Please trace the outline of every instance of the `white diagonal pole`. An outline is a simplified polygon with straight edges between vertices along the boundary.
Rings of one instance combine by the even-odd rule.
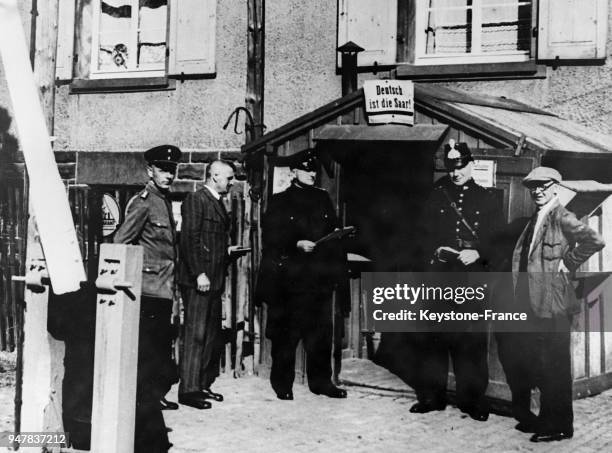
[[[0,53],[8,86],[20,142],[29,176],[30,186],[30,203],[35,216],[39,235],[54,292],[60,294],[75,291],[80,288],[80,282],[86,279],[84,268],[67,196],[54,157],[37,86],[31,66],[24,32],[17,6],[17,0],[0,0]]]

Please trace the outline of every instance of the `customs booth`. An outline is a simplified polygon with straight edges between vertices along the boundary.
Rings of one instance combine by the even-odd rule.
[[[491,187],[495,188],[502,202],[505,223],[531,215],[534,208],[528,192],[521,184],[523,177],[537,166],[544,165],[559,169],[565,180],[560,195],[561,201],[603,236],[608,244],[612,243],[612,175],[612,137],[595,132],[550,113],[510,99],[464,93],[434,85],[416,83],[414,90],[414,126],[390,124],[368,125],[363,89],[357,90],[273,130],[242,148],[250,175],[251,190],[258,200],[251,213],[254,266],[256,272],[261,250],[261,219],[270,197],[288,184],[287,168],[282,167],[283,157],[313,146],[320,152],[323,168],[318,185],[329,191],[343,225],[357,225],[357,235],[348,251],[351,270],[351,314],[347,320],[336,315],[334,325],[334,365],[337,378],[343,358],[371,358],[379,335],[367,331],[361,292],[360,271],[385,271],[400,269],[411,262],[410,248],[419,238],[412,234],[424,202],[436,179],[443,175],[443,147],[450,139],[467,143]],[[575,397],[583,397],[612,387],[612,333],[612,309],[605,304],[612,296],[612,288],[599,272],[612,270],[612,247],[608,246],[584,264],[580,271],[598,273],[584,282],[592,291],[580,316],[580,330],[572,335],[572,352]],[[491,334],[489,353],[490,380],[488,394],[494,401],[509,401],[510,395]],[[260,371],[266,375],[270,366],[269,342],[262,339]],[[300,348],[296,365],[297,380],[305,378],[304,352]],[[262,312],[261,332],[265,331],[265,308]]]

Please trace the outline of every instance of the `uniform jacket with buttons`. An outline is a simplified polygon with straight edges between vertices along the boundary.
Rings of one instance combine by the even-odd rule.
[[[124,222],[115,234],[114,243],[121,243],[139,245],[143,247],[143,269],[142,296],[153,297],[167,299],[172,299],[174,295],[175,275],[175,265],[177,258],[176,230],[170,200],[150,181],[144,189],[128,202]]]
[[[274,304],[282,301],[283,295],[289,292],[329,292],[339,285],[343,285],[347,280],[347,268],[346,257],[340,240],[332,240],[317,245],[312,253],[304,253],[297,248],[297,241],[302,240],[317,241],[340,226],[333,205],[326,191],[313,187],[300,187],[293,185],[286,190],[276,195],[271,199],[263,222],[263,254],[258,286],[259,302]]]
[[[210,282],[210,291],[221,291],[224,286],[228,257],[227,253],[229,237],[230,218],[221,201],[216,199],[210,191],[205,187],[195,192],[190,193],[182,203],[181,212],[182,219],[180,243],[181,260],[180,264],[179,279],[180,284],[189,287],[197,287],[196,280],[201,273],[205,273]]]
[[[575,313],[578,309],[577,302],[573,296],[567,275],[558,271],[561,260],[570,271],[574,271],[591,256],[603,248],[605,244],[601,236],[593,230],[581,222],[557,200],[535,233],[533,246],[528,258],[527,267],[530,305],[536,316],[543,318],[550,318],[557,315]],[[520,258],[523,247],[531,247],[525,240],[529,223],[523,231],[517,242],[513,253],[512,262],[513,284],[516,292],[519,273]]]
[[[445,176],[435,185],[426,205],[421,230],[425,236],[424,245],[424,258],[428,264],[433,259],[435,251],[440,247],[445,246],[461,251],[463,249],[476,249],[479,253],[480,259],[471,266],[459,268],[466,270],[485,270],[489,269],[494,250],[492,240],[498,232],[503,219],[503,213],[495,191],[483,187],[477,184],[471,179],[462,186],[454,185],[449,177]],[[452,206],[451,202],[455,204],[478,237],[476,238],[463,223]],[[444,267],[454,267],[450,263]]]

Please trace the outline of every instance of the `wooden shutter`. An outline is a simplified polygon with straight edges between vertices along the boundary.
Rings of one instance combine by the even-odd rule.
[[[601,59],[606,58],[606,41],[608,0],[539,0],[538,60],[554,60],[558,58],[562,60]]]
[[[358,54],[358,66],[373,66],[375,62],[379,65],[395,65],[396,61],[398,0],[338,0],[338,47],[351,40],[366,50]]]
[[[168,73],[172,76],[206,74],[215,73],[215,56],[216,0],[170,0],[169,52]]]
[[[56,78],[60,80],[68,80],[72,79],[73,71],[74,34],[75,30],[75,12],[76,0],[59,0],[58,25],[58,38],[56,56]]]

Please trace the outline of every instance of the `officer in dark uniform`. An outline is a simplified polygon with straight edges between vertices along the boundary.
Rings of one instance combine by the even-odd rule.
[[[479,186],[472,178],[473,159],[469,149],[465,143],[455,143],[452,139],[445,147],[445,164],[448,174],[436,184],[425,208],[422,230],[425,237],[423,255],[427,261],[425,268],[433,272],[483,272],[489,269],[492,256],[491,240],[494,236],[502,219],[502,212],[494,191]],[[452,358],[457,390],[457,403],[459,408],[477,421],[488,420],[488,410],[484,396],[488,382],[487,347],[487,336],[485,331],[452,332],[416,334],[411,357],[413,370],[410,384],[416,390],[418,401],[410,410],[416,414],[445,409],[449,353]]]
[[[114,237],[114,242],[141,245],[144,250],[143,272],[138,351],[135,444],[135,452],[166,452],[169,447],[166,427],[161,411],[163,407],[175,409],[179,406],[164,399],[172,384],[177,382],[176,364],[171,360],[172,339],[171,316],[175,287],[175,270],[177,258],[177,247],[175,223],[168,194],[175,175],[181,152],[175,145],[161,145],[148,150],[144,155],[147,165],[147,173],[150,179],[145,188],[128,202],[124,221]]]
[[[268,305],[266,336],[272,340],[272,355],[271,384],[279,399],[286,400],[293,399],[292,387],[295,374],[295,358],[297,343],[302,339],[307,355],[306,367],[309,387],[312,392],[334,398],[346,398],[346,391],[332,384],[331,354],[332,346],[332,295],[335,288],[348,282],[346,256],[338,239],[316,244],[317,240],[322,238],[340,226],[329,195],[324,190],[314,187],[318,164],[311,150],[296,155],[290,165],[294,178],[290,187],[272,198],[263,222],[263,255],[259,279],[257,297]],[[347,305],[343,304],[343,312],[348,312]]]

